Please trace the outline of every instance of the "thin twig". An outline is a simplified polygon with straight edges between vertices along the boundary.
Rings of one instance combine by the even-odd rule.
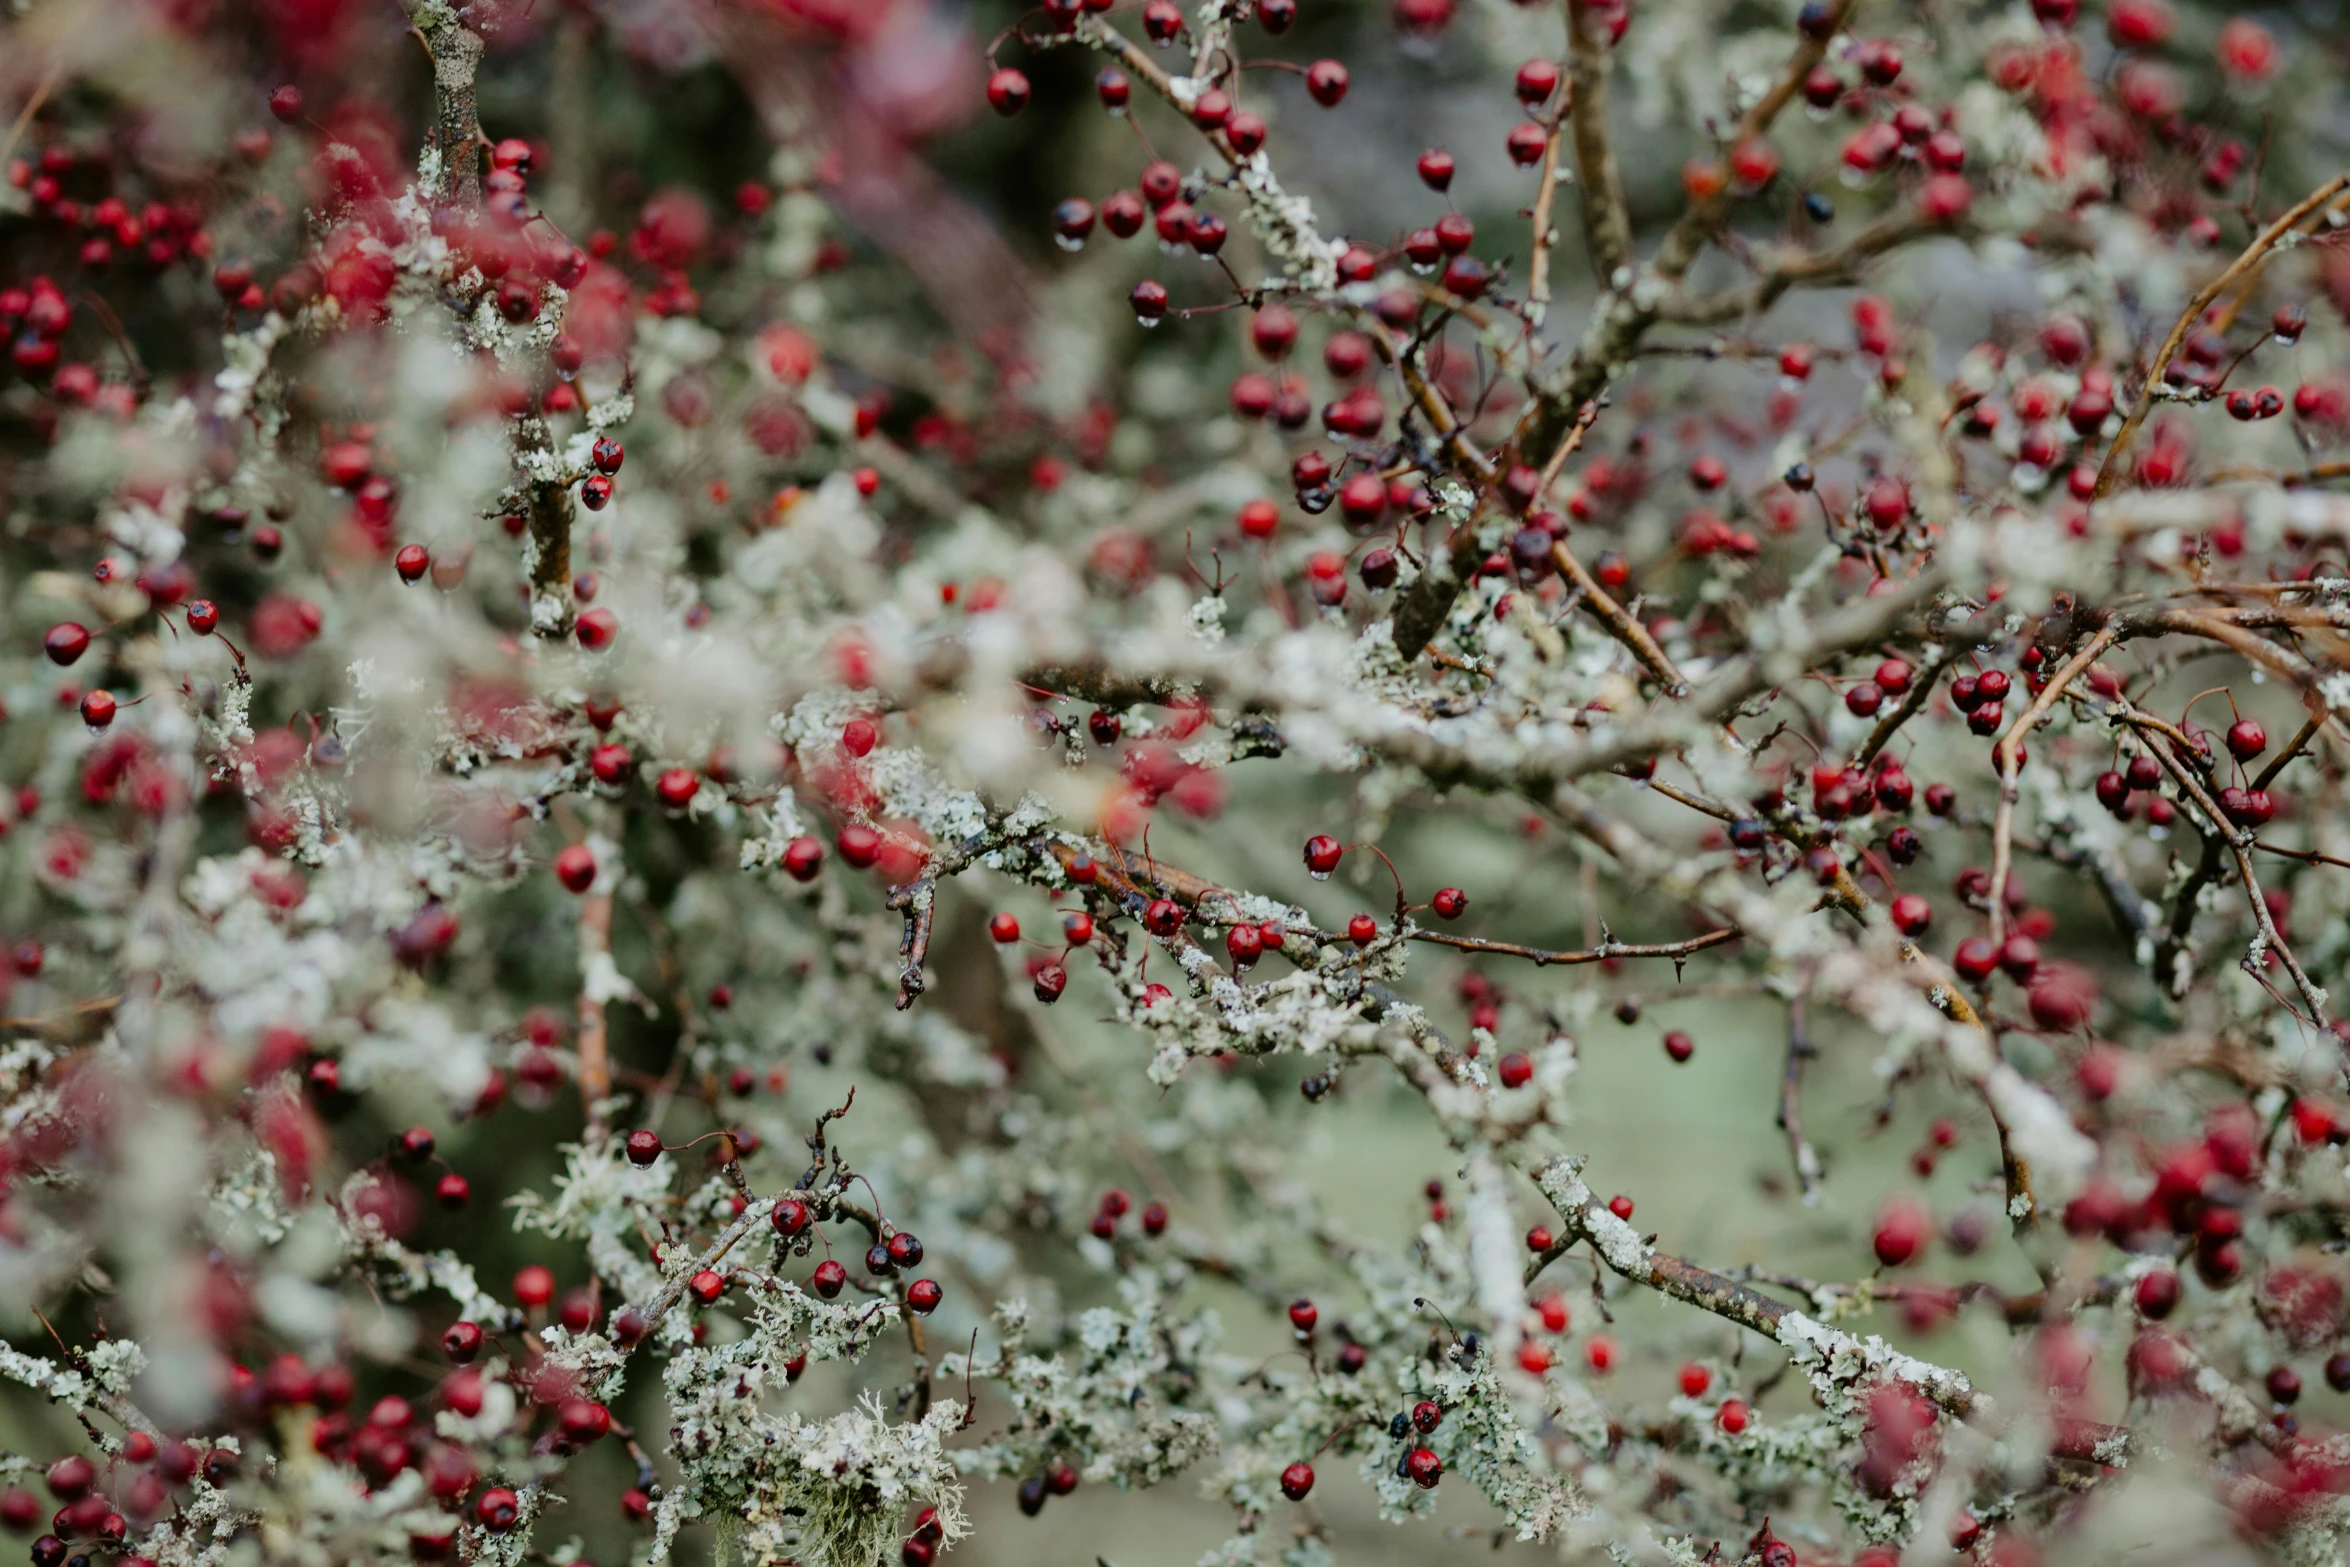
[[[2000,787],[1993,832],[1990,901],[1990,940],[1996,948],[2004,938],[2005,894],[2011,864],[2014,809],[2018,799],[2017,776],[2024,736],[2041,721],[2069,689],[2071,682],[2089,669],[2103,653],[2119,639],[2122,628],[2118,622],[2109,622],[2049,679],[2040,693],[1994,748]]]
[[[2239,833],[2201,784],[2161,745],[2147,747],[2209,824],[2210,830],[2234,859],[2265,948],[2276,951],[2310,1010],[2310,1021],[2314,1027],[2326,1027],[2326,993],[2314,985],[2276,927],[2246,847],[2254,840],[2250,832]],[[2148,716],[2125,701],[2118,704],[2124,721],[2141,728],[2152,728]],[[2246,969],[2259,977],[2248,954]],[[2193,900],[2186,900],[2184,906],[2191,911]]]
[[[1545,319],[1551,296],[1550,253],[1555,236],[1552,219],[1553,198],[1559,182],[1559,160],[1567,116],[1571,111],[1575,85],[1570,77],[1564,89],[1568,101],[1560,106],[1561,119],[1552,127],[1539,168],[1539,185],[1531,214],[1532,248],[1528,271],[1527,321],[1530,326],[1538,329]]]
[[[2329,179],[2254,237],[2244,252],[2193,296],[2159,347],[2131,409],[2115,437],[2100,468],[2094,494],[2100,500],[2113,489],[2133,439],[2161,394],[2169,365],[2210,304],[2236,280],[2259,266],[2289,232],[2350,188],[2350,172]]]
[[[1573,553],[1563,538],[1553,543],[1553,559],[1562,575],[1582,593],[1584,606],[1628,649],[1658,682],[1667,696],[1677,699],[1689,694],[1689,682],[1645,627],[1604,589]]]
[[[1570,74],[1565,112],[1575,146],[1585,238],[1595,278],[1604,290],[1624,286],[1617,274],[1630,264],[1632,233],[1628,204],[1608,124],[1609,86],[1614,61],[1608,37],[1612,20],[1588,0],[1565,0]]]
[[[1409,939],[1441,945],[1458,950],[1522,958],[1533,962],[1537,967],[1586,965],[1614,959],[1657,958],[1683,959],[1699,951],[1741,939],[1742,931],[1725,926],[1678,943],[1631,944],[1605,940],[1583,950],[1546,950],[1510,942],[1459,936],[1418,928],[1407,931]]]

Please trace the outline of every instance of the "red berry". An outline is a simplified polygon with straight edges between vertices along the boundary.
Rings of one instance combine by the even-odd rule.
[[[1695,1398],[1703,1396],[1710,1388],[1711,1372],[1704,1364],[1696,1362],[1688,1362],[1679,1371],[1679,1385],[1684,1396]]]
[[[510,1489],[499,1487],[484,1492],[475,1504],[475,1516],[483,1527],[493,1532],[502,1533],[514,1528],[520,1519],[520,1505],[518,1496]]]
[[[525,1267],[518,1271],[513,1280],[513,1290],[517,1303],[529,1310],[547,1305],[554,1298],[555,1282],[551,1269],[536,1264]]]
[[[820,870],[825,850],[820,842],[812,837],[803,835],[793,839],[787,844],[782,861],[784,870],[796,880],[803,882],[811,881]]]
[[[430,553],[421,545],[411,544],[401,548],[394,557],[395,569],[403,583],[413,584],[424,576],[431,566]]]
[[[662,1142],[658,1134],[648,1129],[639,1128],[630,1132],[625,1141],[626,1156],[632,1164],[645,1168],[656,1162],[663,1152]]]
[[[1031,97],[1031,85],[1025,74],[1017,69],[1006,67],[992,73],[986,84],[986,96],[991,107],[997,114],[1007,117],[1018,114]]]
[[[1743,1400],[1732,1398],[1726,1399],[1717,1413],[1716,1422],[1719,1429],[1726,1434],[1735,1436],[1743,1432],[1749,1423],[1749,1408]]]
[[[1106,197],[1101,205],[1099,213],[1102,224],[1116,238],[1130,238],[1139,231],[1148,215],[1141,198],[1131,191],[1119,190]]]
[[[1311,1333],[1315,1328],[1318,1318],[1318,1309],[1310,1299],[1300,1298],[1291,1303],[1287,1309],[1287,1315],[1295,1330],[1301,1334]]]
[[[663,804],[672,809],[683,809],[693,801],[700,791],[702,782],[699,775],[690,768],[674,767],[663,770],[656,783],[656,794]]]
[[[1281,1473],[1279,1483],[1284,1496],[1294,1502],[1303,1500],[1312,1490],[1316,1474],[1308,1463],[1300,1461],[1289,1464]]]
[[[1695,1047],[1694,1041],[1688,1033],[1680,1030],[1674,1030],[1666,1033],[1663,1039],[1663,1046],[1670,1059],[1677,1063],[1685,1063],[1693,1056]]]
[[[1917,199],[1920,215],[1930,223],[1951,224],[1964,217],[1971,207],[1972,188],[1963,176],[1955,173],[1938,173],[1929,176],[1919,188]]]
[[[1910,500],[1907,488],[1900,480],[1882,475],[1871,483],[1866,496],[1866,509],[1871,521],[1881,532],[1895,531],[1907,520],[1910,509]]]
[[[2168,41],[2175,25],[2175,17],[2164,0],[2116,0],[2108,14],[2108,31],[2115,45],[2121,49],[2148,50],[2158,48]]]
[[[44,637],[44,650],[51,661],[62,667],[70,666],[79,660],[87,650],[91,640],[88,631],[78,623],[62,622],[50,627]]]
[[[925,1278],[914,1281],[908,1288],[906,1300],[908,1308],[918,1315],[930,1315],[943,1301],[943,1288],[933,1280]]]
[[[575,623],[575,636],[581,647],[589,652],[600,652],[609,647],[617,636],[618,626],[617,616],[609,609],[598,608],[587,611],[580,615]]]
[[[1780,160],[1775,148],[1767,141],[1759,137],[1748,137],[1737,142],[1730,152],[1730,172],[1742,187],[1756,189],[1769,184],[1779,171]]]
[[[1897,930],[1905,936],[1913,937],[1923,932],[1931,924],[1932,910],[1929,901],[1916,894],[1902,894],[1894,899],[1890,907],[1890,916]]]
[[[1902,1266],[1914,1259],[1922,1248],[1930,1231],[1931,1221],[1923,1208],[1913,1200],[1897,1197],[1880,1210],[1873,1238],[1875,1254],[1882,1265],[1889,1268]]]
[[[1503,1087],[1513,1089],[1523,1086],[1531,1080],[1533,1069],[1530,1057],[1522,1052],[1511,1052],[1502,1056],[1498,1064],[1498,1077]]]
[[[1328,835],[1318,834],[1308,839],[1304,851],[1304,862],[1311,875],[1318,879],[1325,879],[1335,871],[1343,856],[1344,848],[1336,839]]]
[[[688,1290],[698,1302],[706,1306],[713,1304],[724,1294],[727,1286],[726,1276],[714,1269],[703,1269],[694,1274],[688,1282]]]
[[[870,868],[877,860],[883,845],[882,835],[876,830],[866,824],[852,822],[843,826],[836,835],[835,847],[846,864],[858,869]]]
[[[583,843],[567,845],[556,857],[554,867],[557,878],[566,889],[576,894],[585,894],[594,883],[598,869],[595,856],[591,848]]]
[[[1439,1482],[1443,1473],[1443,1463],[1437,1454],[1424,1446],[1412,1450],[1407,1456],[1404,1467],[1409,1478],[1422,1489],[1433,1489]]]
[[[1532,109],[1545,102],[1556,92],[1560,79],[1560,71],[1555,62],[1544,58],[1533,58],[1523,63],[1516,73],[1514,89],[1519,101]]]
[[[1437,891],[1431,903],[1432,911],[1444,919],[1457,919],[1465,912],[1467,900],[1466,895],[1461,889],[1448,887]]]
[[[1297,318],[1286,308],[1276,304],[1263,307],[1255,313],[1251,323],[1251,339],[1258,352],[1267,359],[1278,360],[1286,356],[1294,344],[1298,331]]]
[[[1449,152],[1432,147],[1420,155],[1416,167],[1419,178],[1431,191],[1442,192],[1448,189],[1456,171],[1455,160]]]
[[[1309,66],[1305,74],[1307,90],[1316,103],[1326,108],[1335,106],[1346,96],[1350,83],[1349,71],[1341,62],[1333,59],[1321,59]]]

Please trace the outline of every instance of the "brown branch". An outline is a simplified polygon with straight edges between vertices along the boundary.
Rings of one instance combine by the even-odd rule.
[[[2105,651],[2118,640],[2123,630],[2119,622],[2109,622],[2047,681],[2039,695],[1995,746],[1995,761],[2001,784],[1993,832],[1990,902],[1990,940],[1996,948],[2005,935],[2005,895],[2012,859],[2013,818],[2018,796],[2017,779],[2024,736],[2039,723],[2068,690],[2072,681],[2087,671]]]
[[[2290,232],[2350,188],[2350,173],[2343,173],[2324,183],[2255,236],[2238,258],[2201,288],[2186,306],[2159,347],[2134,404],[2115,437],[2100,468],[2094,494],[2100,500],[2114,488],[2132,441],[2158,399],[2169,365],[2210,304],[2240,278],[2248,277]]]
[[[1555,238],[1552,214],[1565,121],[1563,116],[1571,111],[1575,88],[1571,76],[1564,90],[1569,101],[1561,106],[1562,119],[1552,127],[1539,170],[1539,185],[1531,215],[1532,249],[1528,272],[1527,320],[1530,327],[1539,329],[1546,316],[1551,297],[1550,254]]]
[[[901,972],[895,1004],[897,1010],[908,1010],[926,988],[922,970],[931,942],[935,912],[935,882],[926,874],[915,881],[890,890],[885,907],[904,912],[905,921],[900,950]]]
[[[1759,648],[1697,689],[1685,702],[1614,729],[1606,737],[1535,754],[1507,770],[1491,770],[1472,763],[1455,748],[1423,733],[1397,732],[1366,742],[1388,758],[1420,769],[1434,784],[1516,789],[1538,799],[1559,783],[1644,760],[1685,744],[1733,713],[1752,697],[1839,652],[1879,642],[1944,588],[1946,581],[1939,568],[1931,567],[1891,592],[1860,598],[1835,610],[1807,618],[1802,638],[1775,647]]]
[[[1801,89],[1804,79],[1823,61],[1834,38],[1843,31],[1858,0],[1837,0],[1830,23],[1815,34],[1805,34],[1772,86],[1744,113],[1730,139],[1731,143],[1764,134]],[[1675,280],[1687,272],[1725,216],[1730,196],[1727,186],[1711,197],[1691,202],[1661,246],[1653,266],[1660,276]]]
[[[2325,710],[2321,708],[2307,719],[2302,727],[2254,779],[2250,787],[2255,790],[2265,791],[2291,762],[2297,758],[2322,728],[2326,715]]]
[[[528,476],[532,458],[553,456],[552,435],[543,417],[534,413],[517,416],[511,425],[514,448],[524,474],[525,500],[530,546],[531,629],[541,637],[558,638],[569,635],[575,622],[571,559],[573,500],[569,485]]]
[[[1408,938],[1465,951],[1522,958],[1533,962],[1538,967],[1583,965],[1623,958],[1668,958],[1679,960],[1706,949],[1739,940],[1743,932],[1725,926],[1678,943],[1632,944],[1606,940],[1591,948],[1579,950],[1547,950],[1504,941],[1458,936],[1417,928],[1407,931]]]
[[[1864,768],[1872,761],[1899,729],[1925,707],[1942,674],[1960,655],[1954,646],[1946,650],[1928,665],[1914,672],[1911,686],[1901,703],[1881,717],[1855,756],[1854,766]]]
[[[2288,489],[2308,486],[2350,477],[2350,460],[2314,464],[2303,470],[2281,473],[2271,469],[2252,466],[2223,467],[2210,472],[2207,482],[2218,483],[2250,480],[2272,482]]]
[[[1583,605],[1650,672],[1666,695],[1676,699],[1687,696],[1690,688],[1686,678],[1644,626],[1605,590],[1572,552],[1564,538],[1553,544],[1553,558],[1561,574],[1580,591]]]
[[[27,129],[55,88],[62,75],[65,62],[63,49],[53,51],[33,89],[11,126],[4,142],[0,142],[0,163],[4,163],[15,151]]]
[[[1607,120],[1613,60],[1608,34],[1612,23],[1590,0],[1567,0],[1569,75],[1565,113],[1572,132],[1581,191],[1582,224],[1595,278],[1603,289],[1619,289],[1629,281],[1618,276],[1631,263],[1632,231],[1628,204]]]
[[[1782,1329],[1797,1310],[1732,1278],[1640,1244],[1634,1257],[1629,1246],[1602,1244],[1597,1235],[1612,1217],[1585,1190],[1587,1199],[1579,1206],[1553,1202],[1567,1231],[1531,1260],[1524,1275],[1528,1284],[1555,1259],[1585,1240],[1602,1263],[1623,1277],[1649,1287],[1668,1298],[1701,1308],[1785,1345]],[[2134,1441],[2128,1428],[2081,1420],[2058,1421],[2050,1449],[2053,1456],[2111,1464],[2125,1457]],[[1915,1383],[1916,1390],[1959,1419],[1982,1419],[1994,1413],[1992,1402],[1958,1373],[1941,1372]],[[1805,1314],[1810,1326],[1804,1336],[1821,1349],[1828,1343],[1861,1349],[1850,1336]]]
[[[2256,841],[2253,846],[2257,850],[2304,863],[2335,868],[2350,869],[2350,862],[2313,850],[2298,850],[2276,845],[2263,841]]]
[[[434,105],[429,140],[439,166],[419,182],[426,197],[449,196],[463,206],[479,202],[482,135],[478,112],[476,76],[486,47],[481,36],[463,25],[455,8],[411,3],[412,20],[433,63]]]
[[[2240,834],[2192,774],[2162,745],[2148,745],[2147,750],[2163,766],[2209,824],[2213,838],[2206,843],[2205,859],[2214,857],[2214,843],[2222,844],[2234,859],[2264,945],[2277,953],[2309,1008],[2314,1027],[2326,1027],[2325,993],[2314,985],[2275,926],[2246,847],[2256,840],[2248,829]],[[2118,704],[2125,722],[2142,729],[2169,727],[2148,722],[2149,716],[2124,701]],[[2181,915],[2191,924],[2194,899],[2183,895],[2179,914],[2174,914],[2173,929],[2177,931]],[[2258,978],[2248,954],[2244,967]]]
[[[1792,288],[1801,285],[1834,285],[1851,281],[1867,262],[1935,229],[1911,207],[1886,214],[1842,244],[1827,250],[1796,252],[1779,256],[1753,282],[1696,296],[1676,294],[1657,307],[1657,319],[1676,325],[1710,326],[1759,314]]]

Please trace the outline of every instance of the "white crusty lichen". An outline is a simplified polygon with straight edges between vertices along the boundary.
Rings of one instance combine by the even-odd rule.
[[[674,1360],[666,1383],[677,1424],[674,1437],[685,1479],[672,1491],[675,1518],[718,1520],[721,1541],[742,1562],[772,1567],[795,1561],[834,1567],[867,1567],[911,1527],[914,1513],[930,1508],[946,1543],[969,1532],[948,1439],[961,1421],[961,1405],[942,1400],[918,1421],[894,1422],[870,1392],[829,1420],[761,1410],[766,1369],[746,1356],[716,1366],[697,1352]],[[662,1529],[646,1561],[667,1561],[671,1529]]]

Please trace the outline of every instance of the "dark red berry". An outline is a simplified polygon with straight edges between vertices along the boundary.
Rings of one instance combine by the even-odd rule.
[[[991,107],[997,114],[1008,117],[1016,114],[1028,104],[1031,94],[1031,84],[1025,74],[1017,69],[1007,67],[996,70],[989,78],[986,85],[986,96]]]

